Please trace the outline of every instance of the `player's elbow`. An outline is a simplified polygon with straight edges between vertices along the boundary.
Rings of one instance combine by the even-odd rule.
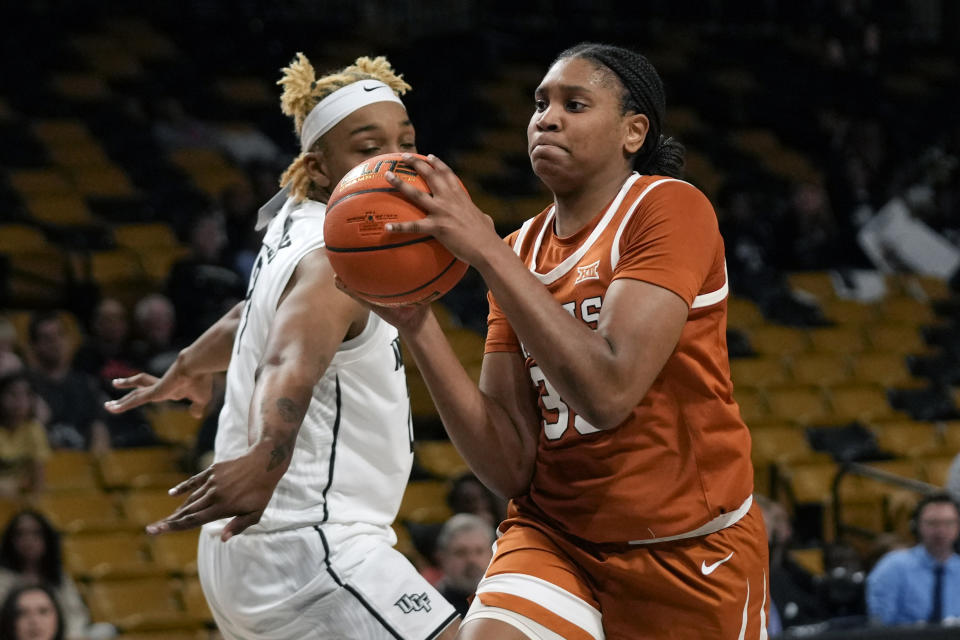
[[[624,422],[631,414],[640,402],[634,395],[620,392],[601,394],[593,394],[584,401],[582,410],[578,411],[579,416],[593,427],[600,430],[609,430],[615,428]]]

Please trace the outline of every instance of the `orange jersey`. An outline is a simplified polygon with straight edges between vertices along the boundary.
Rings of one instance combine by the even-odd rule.
[[[610,206],[574,236],[559,239],[554,232],[552,207],[528,221],[506,240],[565,310],[596,330],[606,290],[616,278],[646,281],[674,292],[689,305],[689,315],[676,348],[646,394],[628,418],[614,429],[599,431],[568,407],[521,344],[495,299],[491,297],[486,352],[524,352],[532,384],[538,392],[542,429],[529,493],[515,500],[519,511],[543,516],[562,530],[592,542],[642,542],[710,533],[742,515],[754,487],[749,434],[733,398],[726,341],[727,285],[723,242],[712,206],[698,189],[678,179],[632,174]]]

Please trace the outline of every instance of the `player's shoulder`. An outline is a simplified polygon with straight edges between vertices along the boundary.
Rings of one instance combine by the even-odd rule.
[[[694,185],[681,179],[658,175],[643,175],[631,187],[625,198],[622,206],[637,212],[632,218],[649,220],[664,219],[685,225],[701,223],[713,227],[718,226],[716,213],[712,204],[704,193]]]
[[[639,197],[652,201],[675,200],[685,202],[697,202],[712,208],[706,195],[695,185],[682,179],[661,175],[642,175],[630,188],[625,201],[633,201]]]
[[[538,214],[524,221],[521,226],[506,236],[503,240],[512,247],[516,246],[518,242],[522,242],[526,237],[530,236],[531,231],[538,231],[548,221],[554,207],[552,203],[544,209]]]

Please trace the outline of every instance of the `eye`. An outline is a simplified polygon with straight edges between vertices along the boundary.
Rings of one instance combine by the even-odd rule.
[[[543,112],[547,107],[547,102],[541,99],[537,99],[535,102],[535,108],[537,112]]]
[[[585,103],[575,100],[568,100],[565,105],[565,107],[568,111],[577,112],[583,111],[587,106]]]
[[[365,155],[376,155],[380,150],[380,146],[373,146],[367,147],[359,150],[359,153]]]
[[[413,142],[401,142],[400,147],[405,149],[416,150],[416,144]]]

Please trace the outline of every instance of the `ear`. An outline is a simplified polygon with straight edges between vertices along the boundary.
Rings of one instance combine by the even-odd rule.
[[[646,115],[642,114],[629,114],[624,117],[625,136],[624,139],[624,149],[627,155],[632,155],[638,152],[643,145],[649,130],[649,121]]]
[[[305,157],[304,166],[306,171],[312,182],[318,187],[322,189],[329,189],[332,182],[329,176],[329,171],[323,150],[309,152]]]

